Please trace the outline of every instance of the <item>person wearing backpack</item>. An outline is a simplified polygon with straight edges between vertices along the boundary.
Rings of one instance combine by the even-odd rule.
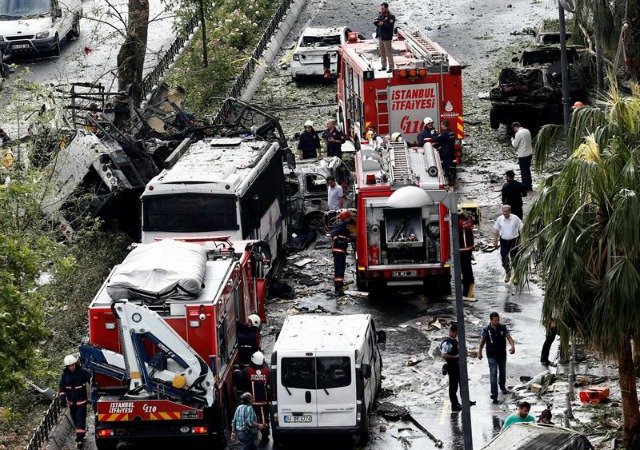
[[[246,392],[241,397],[241,403],[236,409],[232,423],[232,429],[231,440],[233,441],[237,438],[241,445],[241,450],[257,450],[256,439],[259,430],[264,429],[266,424],[257,423],[257,417],[252,405],[253,399],[251,393]]]

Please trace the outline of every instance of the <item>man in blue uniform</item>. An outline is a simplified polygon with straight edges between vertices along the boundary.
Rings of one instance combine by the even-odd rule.
[[[334,258],[334,286],[336,295],[343,295],[344,275],[346,267],[346,257],[350,232],[348,226],[351,215],[350,210],[343,210],[338,214],[337,221],[331,230],[332,244],[331,250]]]
[[[448,120],[444,120],[442,123],[442,131],[435,137],[434,142],[438,148],[442,164],[444,175],[452,185],[453,177],[451,167],[453,162],[454,154],[455,135],[450,128],[450,124]]]
[[[506,348],[506,342],[508,341],[511,347],[509,351],[511,354],[515,354],[515,344],[506,326],[500,323],[500,315],[496,312],[490,313],[490,323],[482,331],[481,339],[478,351],[478,358],[482,360],[482,350],[486,344],[486,351],[490,371],[491,398],[494,404],[498,404],[498,384],[503,394],[507,394],[511,392],[506,388],[506,361],[507,357]],[[498,370],[499,372],[499,382],[498,379]]]
[[[86,432],[86,421],[88,397],[87,396],[87,384],[91,379],[90,373],[86,370],[81,368],[78,363],[78,359],[73,355],[67,355],[64,359],[65,368],[61,376],[59,386],[59,397],[61,402],[69,407],[70,413],[75,426],[76,442],[78,448],[82,448]]]
[[[333,119],[329,119],[326,124],[327,128],[322,134],[322,138],[325,140],[327,147],[327,157],[336,156],[340,159],[342,156],[342,151],[341,147],[345,140],[345,136],[341,131],[336,128],[336,121]]]

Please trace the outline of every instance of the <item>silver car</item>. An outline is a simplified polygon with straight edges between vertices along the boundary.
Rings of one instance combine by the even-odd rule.
[[[291,74],[294,81],[304,77],[325,76],[328,78],[335,78],[338,73],[338,48],[347,41],[348,34],[352,31],[345,27],[313,27],[309,26],[304,29],[300,37],[292,58],[290,65]],[[325,68],[328,70],[325,74]]]

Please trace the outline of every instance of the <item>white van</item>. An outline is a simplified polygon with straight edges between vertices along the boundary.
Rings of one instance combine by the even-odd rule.
[[[60,55],[60,43],[66,37],[78,37],[80,33],[80,21],[82,14],[82,5],[81,0],[1,0],[0,5],[0,49],[6,55],[28,53],[52,53],[56,55]]]
[[[387,340],[384,331],[377,332],[370,314],[336,316],[316,315],[297,315],[286,318],[271,356],[272,411],[272,436],[275,441],[292,434],[313,433],[356,435],[361,444],[367,441],[370,435],[369,418],[374,400],[380,389],[382,364],[379,346]]]

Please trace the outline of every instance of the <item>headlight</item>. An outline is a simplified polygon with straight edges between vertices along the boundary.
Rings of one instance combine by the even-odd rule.
[[[50,33],[49,31],[45,31],[43,32],[37,33],[35,37],[37,38],[35,39],[41,39],[49,37]]]

